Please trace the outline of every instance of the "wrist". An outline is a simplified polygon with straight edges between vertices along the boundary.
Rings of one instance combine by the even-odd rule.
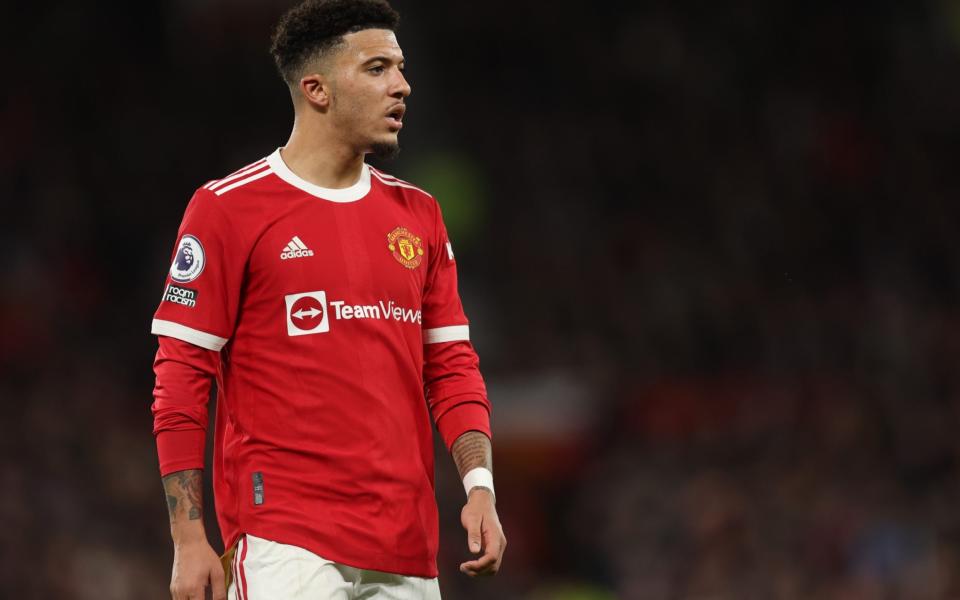
[[[489,493],[495,501],[495,492],[493,482],[493,477],[491,471],[483,467],[477,467],[467,472],[463,479],[464,490],[469,498],[474,490],[484,490]]]
[[[193,546],[208,543],[202,521],[194,521],[185,523],[171,525],[171,535],[175,549],[177,548]]]
[[[494,505],[496,504],[496,499],[493,491],[486,487],[482,486],[474,486],[468,494],[468,503],[475,498],[481,498],[485,497],[488,498],[489,502]]]

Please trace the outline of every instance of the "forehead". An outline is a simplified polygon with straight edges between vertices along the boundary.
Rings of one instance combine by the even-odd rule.
[[[363,62],[377,56],[387,57],[397,62],[403,60],[403,54],[393,31],[385,29],[366,29],[360,31],[344,35],[343,39],[345,43],[340,53],[341,58],[350,61]]]

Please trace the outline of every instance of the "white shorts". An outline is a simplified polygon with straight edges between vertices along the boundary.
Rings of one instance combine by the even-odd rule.
[[[270,541],[250,535],[244,535],[239,539],[232,561],[227,600],[352,600],[356,599],[411,600],[440,600],[438,578],[420,578],[355,568],[330,561],[302,548]]]

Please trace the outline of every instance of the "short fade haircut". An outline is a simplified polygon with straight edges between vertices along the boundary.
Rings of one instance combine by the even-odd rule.
[[[308,63],[343,43],[343,35],[367,29],[387,29],[396,32],[400,19],[399,14],[384,0],[307,0],[287,11],[275,27],[270,50],[282,78],[290,86],[296,85]]]

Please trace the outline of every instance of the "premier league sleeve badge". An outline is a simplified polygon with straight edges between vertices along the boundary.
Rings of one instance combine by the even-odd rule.
[[[182,237],[178,245],[174,260],[170,270],[170,275],[173,281],[180,283],[187,283],[197,279],[203,271],[205,264],[205,252],[200,242],[196,237],[187,234]]]

